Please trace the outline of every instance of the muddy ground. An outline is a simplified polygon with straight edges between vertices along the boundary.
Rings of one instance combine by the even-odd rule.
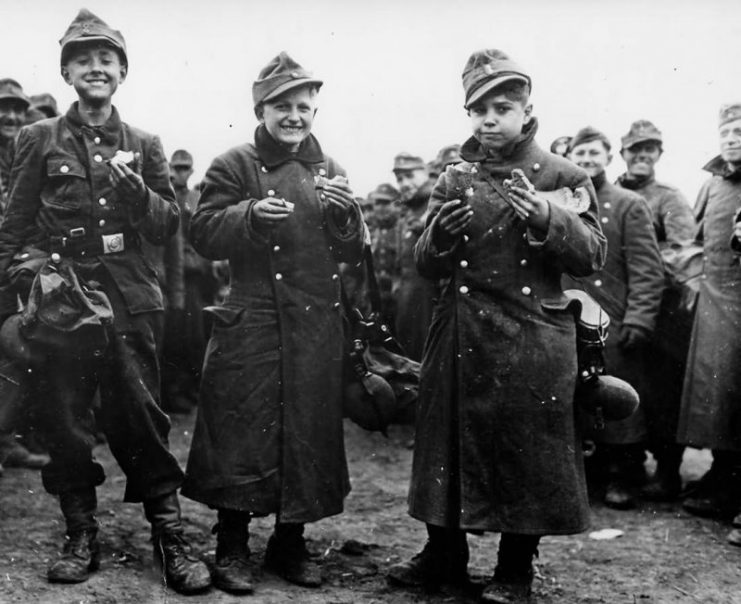
[[[152,568],[148,529],[139,506],[121,503],[125,480],[104,445],[95,452],[104,465],[109,478],[99,490],[99,515],[103,555],[101,568],[87,583],[64,586],[46,584],[45,573],[49,560],[55,556],[64,531],[55,500],[43,491],[38,472],[8,469],[0,480],[0,603],[68,604],[262,603],[351,604],[476,603],[473,595],[450,592],[435,594],[390,588],[385,581],[386,567],[417,552],[425,540],[424,526],[407,516],[405,501],[411,462],[409,429],[392,429],[389,440],[347,424],[346,439],[353,490],[347,500],[345,513],[308,527],[309,547],[321,559],[327,582],[317,591],[292,586],[261,569],[262,555],[272,527],[271,519],[253,521],[251,545],[257,582],[255,595],[235,597],[213,589],[203,595],[184,597],[163,588]],[[613,540],[594,540],[587,534],[544,538],[540,550],[534,601],[555,604],[635,604],[704,603],[741,604],[741,549],[725,544],[728,525],[687,515],[676,504],[643,504],[635,511],[617,512],[594,503],[592,529],[617,528],[625,534]],[[189,539],[207,561],[213,559],[214,539],[211,533],[215,513],[183,498],[183,511]],[[472,553],[469,569],[475,580],[483,582],[493,569],[498,536],[469,537]],[[194,417],[174,416],[171,444],[181,462],[185,461]],[[682,471],[686,479],[696,478],[709,466],[708,452],[688,451]]]

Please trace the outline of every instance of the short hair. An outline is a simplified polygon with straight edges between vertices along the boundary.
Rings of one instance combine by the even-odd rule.
[[[312,96],[315,96],[320,91],[320,86],[315,84],[311,84],[306,86],[291,88],[283,93],[274,98],[258,103],[254,108],[254,112],[258,120],[262,118],[265,103],[266,104],[274,104],[287,94],[302,88],[307,88]]]
[[[493,88],[486,96],[494,94],[499,95],[503,95],[512,101],[518,102],[524,105],[528,103],[530,94],[530,88],[528,84],[520,80],[509,80]]]

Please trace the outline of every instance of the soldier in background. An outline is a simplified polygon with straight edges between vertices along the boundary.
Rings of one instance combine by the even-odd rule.
[[[395,334],[409,357],[420,362],[431,319],[433,304],[437,293],[435,284],[418,274],[414,257],[414,248],[424,229],[428,204],[432,187],[427,166],[422,158],[403,151],[395,157],[393,169],[401,195],[401,201],[405,210],[399,222],[399,247],[398,252],[399,280]]]
[[[680,468],[684,448],[676,443],[676,433],[688,342],[684,345],[668,347],[657,337],[652,346],[650,371],[651,395],[643,400],[643,408],[646,415],[648,431],[648,445],[657,462],[656,474],[643,490],[643,496],[647,499],[661,501],[676,499],[681,489]],[[657,181],[655,175],[655,166],[663,154],[663,135],[654,124],[647,120],[638,120],[632,124],[629,131],[621,140],[622,144],[621,155],[626,164],[626,172],[619,177],[616,184],[639,194],[646,200],[651,211],[659,247],[662,252],[686,245],[694,236],[696,227],[690,206],[684,196],[673,186]],[[661,326],[669,319],[663,311],[659,316],[657,334],[665,329]],[[643,476],[642,467],[635,470]]]
[[[428,168],[430,180],[434,182],[445,170],[448,165],[456,164],[461,162],[460,151],[460,144],[452,144],[444,147],[439,151],[435,159],[428,163]]]
[[[57,117],[59,114],[56,99],[49,93],[42,93],[35,95],[31,95],[30,100],[32,109],[40,112],[46,118]]]
[[[26,122],[30,102],[19,83],[11,78],[1,78],[0,83],[0,214],[4,215],[8,199],[10,172],[15,152],[16,141],[21,128]]]
[[[373,202],[373,225],[370,229],[372,253],[376,279],[378,284],[381,298],[381,313],[383,322],[389,325],[395,325],[396,313],[396,305],[395,294],[399,284],[398,257],[399,250],[398,211],[396,205],[399,199],[399,192],[391,185],[387,183],[379,184],[367,197]]]

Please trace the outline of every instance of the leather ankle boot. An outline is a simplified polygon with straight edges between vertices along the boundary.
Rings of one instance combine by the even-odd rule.
[[[47,571],[47,577],[50,582],[71,583],[77,583],[86,581],[91,573],[99,568],[100,552],[97,540],[97,522],[95,516],[97,501],[95,490],[93,487],[64,492],[59,495],[60,505],[67,527],[67,535],[60,555],[49,567]]]
[[[207,589],[212,582],[207,565],[191,553],[191,548],[184,537],[180,517],[180,508],[177,493],[173,492],[163,496],[145,500],[144,505],[145,514],[152,526],[153,548],[155,564],[162,572],[163,581],[170,587],[181,594],[195,593]]]
[[[237,511],[219,509],[218,514],[218,522],[213,531],[217,536],[213,582],[216,587],[224,591],[232,593],[251,593],[253,589],[253,578],[248,561],[250,553],[248,545],[248,527],[250,519],[248,514]]]
[[[289,582],[306,587],[319,587],[322,582],[321,570],[318,564],[312,559],[307,549],[303,535],[305,525],[296,523],[276,523],[274,534],[269,539],[265,557],[265,566]]]

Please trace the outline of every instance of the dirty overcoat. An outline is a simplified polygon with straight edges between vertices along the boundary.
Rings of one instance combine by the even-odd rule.
[[[741,300],[741,265],[739,261],[740,245],[732,238],[734,223],[740,219],[741,197],[741,170],[729,171],[722,158],[716,158],[704,167],[714,175],[701,187],[695,208],[704,249],[704,266],[688,358],[677,438],[680,443],[720,450],[741,451]]]
[[[532,140],[537,124],[534,120],[507,160],[492,164],[474,137],[465,143],[460,153],[466,162],[478,166],[469,203],[475,213],[465,236],[448,252],[436,249],[435,239],[440,206],[457,195],[445,184],[452,166],[439,178],[431,197],[427,226],[415,249],[419,271],[430,278],[446,278],[448,282],[435,309],[423,360],[412,478],[409,499],[411,516],[431,524],[481,530],[541,535],[576,533],[588,526],[588,506],[580,447],[575,428],[573,398],[577,368],[574,316],[568,308],[560,284],[563,270],[584,277],[602,266],[606,243],[600,229],[594,189],[587,175],[570,162],[540,149]],[[546,239],[536,240],[498,190],[513,168],[521,168],[538,190],[584,187],[592,199],[588,210],[581,215],[553,204]]]
[[[276,513],[279,522],[308,522],[341,512],[349,486],[343,439],[341,393],[343,339],[338,262],[359,262],[365,229],[358,206],[352,206],[347,216],[323,209],[320,189],[315,189],[315,176],[331,176],[342,171],[323,152],[313,135],[304,140],[296,155],[285,150],[260,126],[254,142],[233,149],[214,160],[205,177],[203,192],[191,223],[191,240],[197,252],[212,260],[229,259],[231,274],[230,291],[222,307],[214,309],[214,327],[204,362],[198,415],[182,494],[213,507],[243,510],[257,514]],[[267,235],[255,230],[250,219],[255,202],[270,195],[295,203],[294,213]]]

